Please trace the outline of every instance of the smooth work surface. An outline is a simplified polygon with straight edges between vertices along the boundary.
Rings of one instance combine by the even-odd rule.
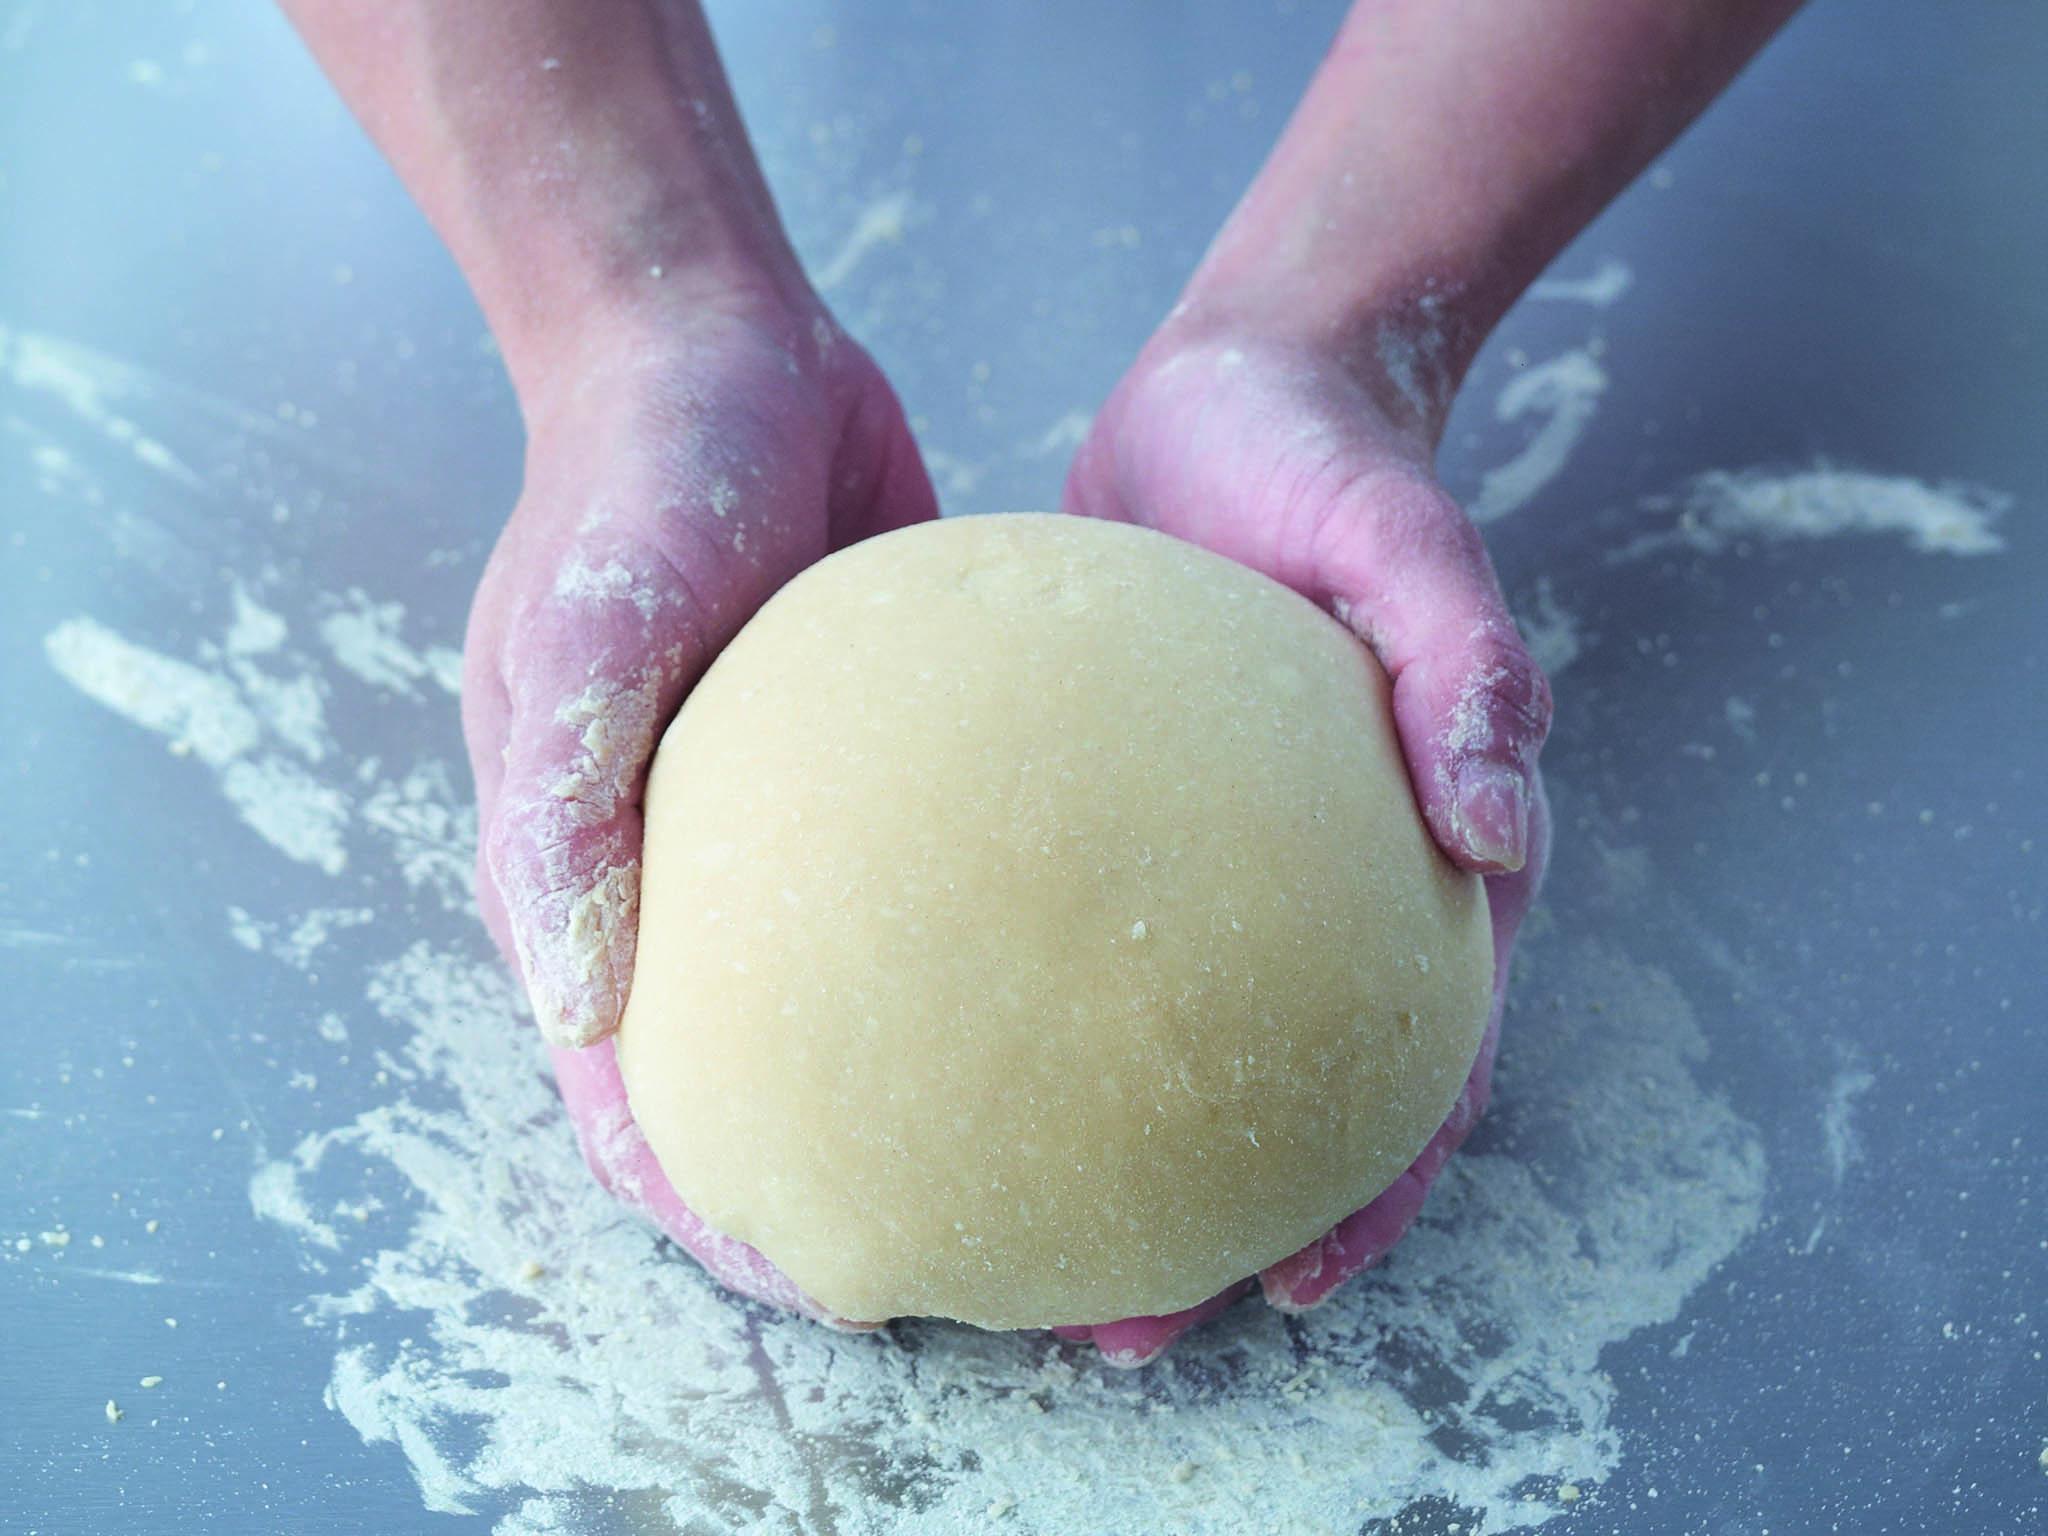
[[[1510,598],[1556,678],[1558,855],[1505,1025],[1495,1107],[1396,1256],[1307,1319],[1241,1306],[1135,1376],[1051,1340],[914,1324],[852,1340],[730,1302],[587,1182],[525,1021],[471,912],[472,823],[452,685],[467,595],[519,478],[520,426],[497,359],[446,255],[268,7],[18,4],[0,9],[0,1375],[0,1526],[23,1531],[1482,1532],[2040,1531],[2048,1520],[2047,816],[2041,765],[2048,750],[2048,289],[2048,13],[2019,6],[1852,5],[1821,0],[1509,318],[1474,371],[1444,447],[1446,479],[1481,512]],[[899,382],[949,513],[1050,506],[1077,435],[1264,152],[1334,26],[1337,7],[894,4],[719,4],[713,16],[794,238],[831,302]]]

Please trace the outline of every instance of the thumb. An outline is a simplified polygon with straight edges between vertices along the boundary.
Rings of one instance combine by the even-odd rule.
[[[1529,856],[1534,763],[1549,728],[1552,706],[1549,686],[1513,624],[1477,531],[1454,501],[1425,473],[1390,471],[1359,488],[1357,503],[1325,521],[1318,533],[1314,564],[1332,607],[1377,653],[1393,681],[1393,711],[1418,801],[1437,843],[1456,864],[1487,875],[1521,868]]]
[[[483,865],[502,908],[513,951],[543,1036],[550,1045],[582,1048],[614,1032],[629,990],[636,944],[642,833],[640,801],[657,734],[680,703],[685,681],[681,668],[663,657],[622,666],[601,658],[577,676],[541,660],[524,679],[513,666],[505,770],[488,823],[482,831]]]

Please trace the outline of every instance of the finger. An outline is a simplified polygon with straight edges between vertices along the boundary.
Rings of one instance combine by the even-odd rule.
[[[614,1030],[629,987],[636,938],[642,828],[640,809],[646,773],[658,737],[712,652],[712,638],[698,624],[701,606],[656,556],[628,548],[602,558],[582,553],[559,562],[552,589],[509,625],[498,669],[507,702],[502,763],[480,836],[484,883],[502,908],[504,929],[544,1038],[554,1045],[587,1046]]]
[[[503,782],[481,845],[490,883],[501,901],[517,962],[543,1036],[551,1045],[588,1046],[615,1030],[630,979],[637,925],[641,842],[640,793],[659,729],[674,712],[683,691],[681,670],[660,658],[635,663],[604,653],[578,672],[518,661]]]
[[[638,911],[640,823],[632,801],[665,699],[658,669],[623,679],[594,679],[582,695],[565,694],[555,710],[514,715],[514,742],[497,814],[482,843],[489,880],[501,901],[521,977],[543,1036],[552,1045],[589,1046],[615,1029],[630,979]]]
[[[1245,1279],[1193,1307],[1172,1314],[1129,1318],[1103,1324],[1055,1327],[1052,1332],[1069,1340],[1094,1342],[1105,1363],[1118,1368],[1136,1368],[1152,1362],[1187,1331],[1223,1311],[1248,1292],[1253,1282]]]
[[[1461,866],[1487,875],[1521,868],[1528,856],[1532,769],[1552,718],[1549,685],[1515,629],[1477,532],[1454,502],[1422,471],[1395,467],[1359,483],[1317,528],[1311,560],[1320,594],[1377,653],[1394,681],[1394,715],[1422,812],[1444,853]]]

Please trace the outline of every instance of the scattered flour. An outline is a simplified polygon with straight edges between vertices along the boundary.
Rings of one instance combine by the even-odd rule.
[[[1022,450],[1027,456],[1044,457],[1074,452],[1085,441],[1092,424],[1092,415],[1086,411],[1073,410],[1065,413],[1052,423],[1041,436]]]
[[[288,1160],[264,1163],[251,1178],[249,1192],[251,1208],[257,1216],[287,1228],[302,1241],[327,1250],[336,1250],[341,1245],[334,1229],[315,1219],[301,1189],[295,1164]]]
[[[234,618],[223,638],[223,648],[230,656],[250,656],[274,652],[282,646],[289,634],[288,626],[281,615],[257,601],[240,582],[232,587]]]
[[[364,682],[406,696],[417,696],[416,684],[423,680],[434,682],[452,694],[459,690],[460,654],[437,646],[416,650],[403,639],[404,606],[395,602],[375,602],[359,589],[349,589],[341,603],[319,623],[320,636],[338,663]]]
[[[1747,742],[1754,743],[1757,739],[1755,705],[1748,700],[1739,696],[1730,696],[1725,700],[1723,710],[1724,718],[1730,730],[1738,737]]]
[[[431,758],[412,767],[402,779],[378,781],[361,806],[361,821],[383,837],[397,872],[409,889],[430,891],[445,909],[474,913],[473,864],[477,827],[475,804],[443,761]]]
[[[262,727],[231,680],[132,643],[93,619],[81,617],[63,622],[45,638],[45,652],[52,665],[82,693],[138,725],[168,739],[172,753],[191,756],[220,769],[253,751],[262,739]]]
[[[913,206],[909,191],[900,190],[875,200],[861,210],[854,225],[833,255],[816,270],[815,283],[820,292],[829,291],[845,281],[871,252],[880,246],[898,244],[903,238]]]
[[[1821,1113],[1822,1139],[1832,1179],[1839,1184],[1844,1179],[1849,1168],[1861,1158],[1861,1144],[1853,1123],[1854,1102],[1875,1085],[1876,1079],[1870,1072],[1852,1064],[1844,1066],[1832,1082]]]
[[[95,701],[167,739],[173,754],[194,757],[214,770],[223,794],[247,825],[289,857],[335,875],[346,865],[343,832],[348,813],[347,796],[278,753],[258,750],[266,737],[263,723],[231,677],[194,666],[132,643],[88,617],[60,623],[45,639],[46,657],[63,676]]]
[[[2006,546],[1994,526],[2012,504],[2010,497],[1978,487],[1954,484],[1931,484],[1909,477],[1843,469],[1821,462],[1809,468],[1778,472],[1764,470],[1714,471],[1698,476],[1676,497],[1653,498],[1644,503],[1646,510],[1679,509],[1677,526],[1666,532],[1645,535],[1616,550],[1609,558],[1616,564],[1674,546],[1717,554],[1743,539],[1770,542],[1814,541],[1845,535],[1898,535],[1916,552],[1969,556],[1994,554]]]
[[[438,763],[391,783],[378,778],[375,763],[362,773],[320,772],[336,748],[324,716],[329,682],[311,657],[290,646],[287,620],[238,583],[229,590],[230,616],[219,639],[199,642],[189,662],[130,640],[85,615],[61,622],[44,637],[44,653],[53,667],[84,694],[129,721],[165,738],[173,755],[192,758],[212,771],[221,793],[246,826],[287,857],[335,876],[347,867],[358,785],[367,791],[361,820],[396,848],[408,881],[437,889],[445,904],[466,905],[468,872],[452,869],[445,839],[474,814],[451,806],[445,767]],[[403,609],[353,591],[334,603],[321,633],[343,668],[364,682],[417,699],[416,680],[432,678],[454,691],[435,647],[416,649],[402,635]]]
[[[230,936],[242,947],[253,952],[262,952],[277,925],[257,918],[238,905],[229,905],[228,912]]]
[[[1592,275],[1577,279],[1547,277],[1534,284],[1529,291],[1529,297],[1539,300],[1585,303],[1597,308],[1605,308],[1617,302],[1633,284],[1633,272],[1625,262],[1610,257],[1603,260]]]
[[[140,371],[84,347],[52,337],[0,327],[0,373],[18,389],[52,397],[74,417],[126,449],[140,464],[190,489],[201,489],[206,483],[163,444],[144,433],[115,406],[129,398],[148,395],[148,380]]]
[[[1493,413],[1503,424],[1536,413],[1544,420],[1519,454],[1485,474],[1470,510],[1474,521],[1482,524],[1502,518],[1526,506],[1561,472],[1596,413],[1609,381],[1605,370],[1589,348],[1577,348],[1519,372],[1498,394]]]
[[[1517,623],[1537,665],[1553,679],[1564,672],[1580,655],[1583,643],[1578,617],[1560,606],[1555,597],[1550,579],[1546,576],[1538,579],[1532,612],[1517,616]]]
[[[943,497],[959,497],[971,495],[979,485],[987,470],[986,464],[974,462],[942,449],[926,446],[921,450],[936,491]]]
[[[376,915],[372,908],[322,907],[311,909],[287,925],[262,921],[238,906],[228,908],[230,936],[244,948],[267,953],[296,970],[308,971],[317,952],[337,933],[372,923]]]
[[[244,822],[270,844],[294,860],[315,866],[330,875],[338,875],[347,864],[346,831],[350,808],[349,796],[279,755],[266,755],[229,762],[222,770],[219,781],[223,794]]]

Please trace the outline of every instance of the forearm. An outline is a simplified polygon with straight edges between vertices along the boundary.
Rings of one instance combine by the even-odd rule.
[[[1191,282],[1180,319],[1192,326],[1227,325],[1338,346],[1363,371],[1401,375],[1395,409],[1416,414],[1432,435],[1479,343],[1522,289],[1577,232],[1718,93],[1794,8],[1791,0],[1358,0],[1278,145]]]
[[[581,332],[604,318],[643,305],[673,303],[709,288],[787,295],[805,283],[753,157],[697,0],[282,0],[286,10],[339,90],[383,149],[465,272],[518,380],[560,364]]]

